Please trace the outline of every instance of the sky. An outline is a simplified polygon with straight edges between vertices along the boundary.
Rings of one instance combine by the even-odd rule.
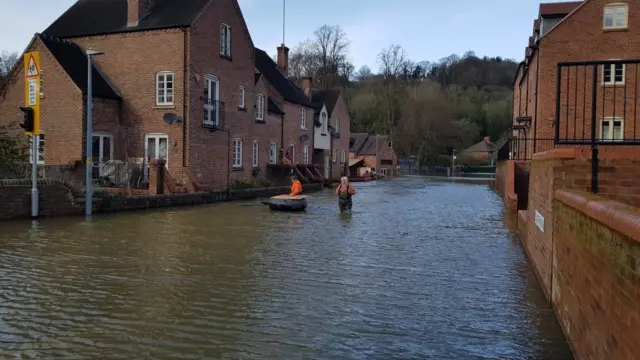
[[[499,56],[519,61],[523,59],[526,46],[533,27],[533,19],[537,17],[540,0],[451,0],[445,1],[421,0],[324,0],[320,2],[304,0],[284,0],[286,4],[285,43],[290,48],[313,36],[314,31],[322,25],[338,25],[345,31],[350,42],[349,57],[357,69],[366,64],[375,72],[379,66],[377,56],[381,50],[393,44],[402,45],[411,60],[418,61],[436,61],[453,53],[460,55],[472,50],[479,56]],[[75,0],[0,0],[0,51],[23,52],[34,33],[42,31],[75,2]],[[283,0],[239,0],[240,5],[255,45],[272,54],[276,54],[276,48],[282,41],[283,20],[282,15]],[[544,0],[544,2],[559,2],[556,0]]]

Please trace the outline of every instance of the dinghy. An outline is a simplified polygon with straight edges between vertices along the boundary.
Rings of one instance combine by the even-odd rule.
[[[303,195],[279,195],[277,196],[271,197],[268,203],[271,210],[280,211],[301,211],[307,208],[307,197]]]

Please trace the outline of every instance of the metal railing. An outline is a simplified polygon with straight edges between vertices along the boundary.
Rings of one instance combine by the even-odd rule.
[[[96,185],[103,187],[105,187],[140,189],[147,188],[148,185],[146,179],[146,164],[139,164],[127,163],[120,161],[111,161],[104,163],[100,163],[93,167],[93,180]]]
[[[219,101],[203,97],[200,98],[203,103],[203,114],[202,127],[206,129],[215,130],[223,128],[223,122],[225,109],[224,102]]]
[[[561,145],[555,144],[555,139],[527,138],[522,138],[514,137],[505,142],[504,145],[498,150],[497,160],[500,161],[510,160],[523,161],[528,161],[532,159],[534,154],[551,150],[558,147],[568,147]]]
[[[598,166],[599,146],[640,146],[640,128],[638,120],[638,81],[640,60],[606,60],[598,61],[564,62],[558,63],[557,70],[555,124],[555,143],[559,144],[590,147],[592,154],[592,192],[598,193]]]

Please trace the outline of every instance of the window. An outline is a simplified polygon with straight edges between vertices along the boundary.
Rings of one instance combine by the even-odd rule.
[[[628,4],[617,3],[619,4],[610,4],[605,6],[604,10],[603,29],[627,29],[628,11]]]
[[[346,161],[346,152],[345,150],[341,150],[341,163],[345,163]]]
[[[392,143],[390,140],[387,145],[388,145],[388,148],[392,148]]]
[[[231,27],[226,24],[221,24],[220,31],[220,54],[227,57],[231,57]]]
[[[327,133],[327,117],[326,113],[322,113],[321,116],[321,133],[322,135],[326,135]]]
[[[40,86],[39,90],[39,94],[40,98],[44,98],[44,87],[43,72],[44,71],[40,70],[40,75],[39,73],[40,78],[40,82],[39,86]]]
[[[44,165],[44,154],[45,140],[45,136],[42,132],[38,136],[38,164],[40,165]],[[32,164],[32,155],[32,136],[28,136],[29,158],[29,163]]]
[[[253,168],[254,167],[258,167],[259,165],[259,142],[254,140],[253,143],[252,163]]]
[[[309,164],[309,149],[307,144],[306,143],[303,147],[303,164]]]
[[[607,65],[603,65],[602,76],[602,81],[604,85],[623,85],[625,81],[625,64],[609,64]]]
[[[337,153],[336,149],[333,149],[332,152],[332,160],[334,163],[337,162]]]
[[[600,138],[603,141],[624,141],[624,119],[617,117],[613,118],[611,117],[609,118],[605,118],[601,121]]]
[[[160,72],[156,74],[156,105],[161,106],[173,105],[174,74],[170,72]]]
[[[380,161],[381,165],[393,165],[393,160],[389,159],[383,159]]]
[[[244,86],[240,86],[239,93],[239,108],[245,109],[245,90]]]
[[[205,75],[204,84],[204,119],[203,123],[205,127],[220,127],[220,113],[219,90],[219,82],[218,78],[212,75]]]
[[[340,121],[341,120],[337,119],[335,121],[335,130],[336,132],[340,132]]]
[[[273,143],[270,143],[269,154],[269,162],[272,164],[276,164],[277,162],[277,145],[275,142],[271,142]]]
[[[303,106],[301,109],[301,129],[305,129],[306,131],[306,110]]]
[[[113,159],[113,139],[111,134],[99,133],[93,133],[92,138],[92,144],[93,166],[98,169],[99,176],[104,176],[106,162]]]
[[[236,168],[241,168],[242,166],[242,140],[240,139],[234,139],[233,142],[233,167]]]
[[[264,120],[264,95],[258,93],[257,97],[256,108],[257,106],[256,113],[256,119],[261,121]]]
[[[168,136],[165,134],[148,134],[146,136],[145,151],[147,155],[146,158],[148,164],[151,160],[158,159],[168,160]]]

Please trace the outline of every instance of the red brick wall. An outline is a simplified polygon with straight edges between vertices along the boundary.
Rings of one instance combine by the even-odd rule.
[[[81,91],[69,77],[52,55],[40,40],[36,39],[26,51],[39,51],[42,75],[44,85],[43,90],[44,97],[40,99],[40,128],[45,137],[44,161],[46,165],[64,165],[83,158],[83,152],[84,126],[83,122],[84,114],[83,97]],[[18,109],[24,105],[25,84],[22,58],[20,59],[13,74],[6,85],[4,95],[0,97],[0,125],[8,126],[11,131],[17,134],[24,131],[19,126],[23,119],[23,113]]]
[[[509,209],[513,210],[517,209],[517,197],[515,193],[515,160],[509,160],[507,161],[499,162],[496,167],[496,172],[494,185],[497,191],[506,202]]]
[[[42,179],[38,181],[39,201],[39,211],[38,212],[40,216],[58,216],[76,214],[82,214],[83,207],[76,203],[70,187],[61,181],[48,179]],[[5,220],[23,218],[28,218],[31,214],[31,180],[0,180],[0,220]]]
[[[333,149],[335,149],[337,154],[336,158],[337,162],[332,167],[332,178],[337,179],[341,176],[344,166],[341,153],[345,152],[345,161],[348,165],[349,157],[349,148],[350,126],[350,118],[347,105],[341,93],[337,101],[331,116],[332,125],[335,127],[336,123],[336,118],[340,120],[340,126],[337,130],[340,134],[340,139],[333,139]]]
[[[577,359],[611,359],[628,360],[637,359],[640,352],[640,343],[637,338],[640,332],[640,231],[638,209],[607,202],[607,199],[584,194],[558,191],[554,203],[554,216],[553,227],[555,240],[553,248],[553,304]]]
[[[285,100],[281,105],[281,107],[285,113],[284,136],[284,149],[286,154],[287,147],[291,144],[295,144],[295,163],[303,163],[303,145],[308,145],[309,151],[309,163],[312,163],[313,147],[313,109],[306,107],[307,111],[306,120],[306,130],[301,129],[301,105],[295,104]],[[303,143],[299,138],[303,135],[307,135],[310,139]]]
[[[551,285],[550,271],[551,267],[551,245],[556,238],[552,226],[554,220],[553,205],[554,191],[559,189],[585,191],[590,191],[591,165],[590,159],[583,152],[573,149],[557,149],[552,151],[536,155],[533,160],[531,166],[527,221],[528,225],[527,237],[524,246],[531,259],[538,274],[545,293],[549,296]],[[607,198],[619,201],[634,206],[640,206],[640,167],[638,161],[621,159],[607,159],[600,162],[599,177],[599,193]],[[544,218],[544,232],[537,227],[535,220],[537,210]]]

